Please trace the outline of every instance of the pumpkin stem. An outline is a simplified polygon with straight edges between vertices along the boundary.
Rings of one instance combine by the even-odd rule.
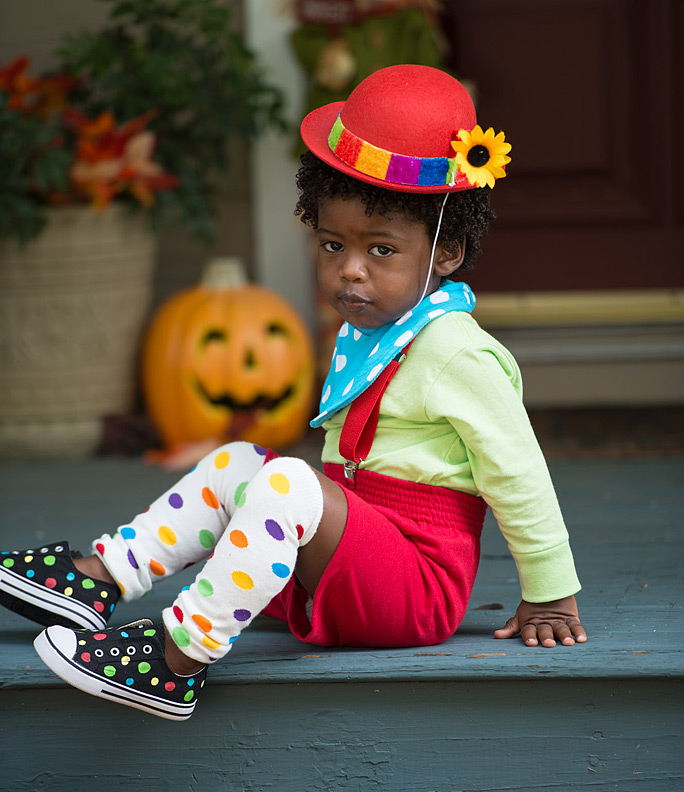
[[[244,266],[242,260],[236,257],[222,257],[210,259],[206,264],[203,271],[201,279],[201,285],[210,290],[230,288],[239,288],[245,285],[247,282]]]

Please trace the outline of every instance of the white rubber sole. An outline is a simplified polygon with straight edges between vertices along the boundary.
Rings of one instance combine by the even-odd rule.
[[[71,597],[65,595],[60,592],[48,589],[43,585],[33,582],[27,578],[16,574],[9,569],[0,566],[0,592],[30,605],[35,609],[49,613],[68,620],[78,626],[85,629],[104,629],[107,624],[106,620],[92,608]],[[16,612],[21,613],[21,611],[10,608]]]
[[[77,634],[70,629],[58,626],[48,628],[38,635],[34,642],[35,649],[46,666],[67,683],[84,692],[116,703],[135,708],[166,719],[180,721],[188,719],[194,711],[196,699],[189,703],[176,703],[165,700],[106,679],[76,663],[72,659],[77,649]]]

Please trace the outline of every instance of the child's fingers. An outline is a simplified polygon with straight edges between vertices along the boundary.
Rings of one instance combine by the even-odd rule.
[[[581,624],[578,620],[574,620],[568,623],[576,642],[587,642],[587,635],[585,630]]]
[[[507,621],[504,627],[494,631],[494,637],[498,639],[506,639],[515,636],[519,631],[518,617],[514,616]]]

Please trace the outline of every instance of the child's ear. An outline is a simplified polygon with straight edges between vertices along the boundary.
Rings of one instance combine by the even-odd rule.
[[[458,247],[456,254],[446,251],[443,245],[439,244],[435,252],[435,259],[434,268],[436,273],[443,277],[447,277],[457,270],[463,263],[465,256],[466,244],[465,237]]]

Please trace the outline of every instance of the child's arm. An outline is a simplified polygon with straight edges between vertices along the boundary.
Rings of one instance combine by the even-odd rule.
[[[494,636],[499,639],[510,638],[520,633],[523,640],[528,646],[535,646],[540,643],[545,647],[555,647],[557,638],[564,645],[572,645],[576,642],[587,642],[587,635],[580,622],[575,597],[571,595],[562,599],[543,603],[530,603],[522,600],[518,607],[515,615],[509,619],[504,627],[495,631]]]

